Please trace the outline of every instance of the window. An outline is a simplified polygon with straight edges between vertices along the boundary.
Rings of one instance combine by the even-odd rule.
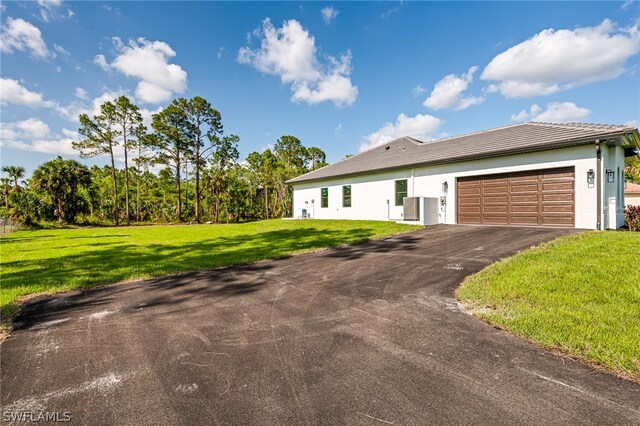
[[[395,183],[395,205],[398,206],[402,206],[404,197],[407,197],[407,181],[408,180],[405,179],[401,180],[396,180]]]
[[[328,188],[321,188],[321,208],[328,208]]]
[[[351,207],[351,185],[346,185],[342,187],[343,203],[343,207]]]

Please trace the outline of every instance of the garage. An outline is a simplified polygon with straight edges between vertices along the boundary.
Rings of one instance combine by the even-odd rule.
[[[459,224],[482,224],[573,227],[575,214],[575,167],[560,168],[457,178],[457,216]]]

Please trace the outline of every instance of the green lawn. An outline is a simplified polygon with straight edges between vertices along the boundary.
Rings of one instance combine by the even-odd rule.
[[[467,279],[458,290],[458,296],[475,315],[533,341],[595,363],[623,375],[640,381],[640,233],[613,232],[589,232],[562,238],[521,253],[491,266]]]
[[[0,238],[0,311],[5,319],[14,311],[20,297],[37,292],[53,292],[185,271],[206,269],[235,264],[244,264],[267,259],[275,259],[291,254],[363,241],[417,229],[417,227],[398,224],[393,222],[296,220],[270,220],[241,224],[126,227],[20,231]]]

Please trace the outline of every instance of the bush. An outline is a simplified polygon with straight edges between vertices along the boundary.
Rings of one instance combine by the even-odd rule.
[[[625,220],[630,231],[640,231],[640,206],[635,206],[629,205],[625,207]]]

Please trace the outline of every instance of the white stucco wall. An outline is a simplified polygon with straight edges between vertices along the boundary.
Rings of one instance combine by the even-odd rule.
[[[329,219],[402,220],[402,206],[395,206],[394,198],[395,190],[395,180],[407,178],[408,182],[408,196],[443,197],[442,182],[448,182],[448,192],[446,196],[446,207],[440,209],[440,223],[456,224],[456,178],[460,177],[571,166],[575,167],[576,184],[575,193],[575,227],[596,229],[596,197],[597,191],[596,187],[588,188],[586,176],[589,169],[596,170],[596,157],[594,145],[586,145],[577,147],[457,163],[332,179],[324,181],[294,184],[293,217],[300,217],[303,208],[307,208],[312,218]],[[610,168],[624,163],[623,153],[621,148],[608,149],[603,149],[603,168]],[[342,185],[351,185],[352,207],[342,207]],[[320,189],[324,187],[329,187],[329,208],[320,208]],[[606,193],[604,199],[608,202],[610,196],[615,195],[615,184],[604,185]],[[616,214],[614,222],[603,221],[603,225],[620,225]],[[603,180],[607,178],[603,172]]]
[[[640,193],[626,193],[625,196],[625,205],[640,206]]]

